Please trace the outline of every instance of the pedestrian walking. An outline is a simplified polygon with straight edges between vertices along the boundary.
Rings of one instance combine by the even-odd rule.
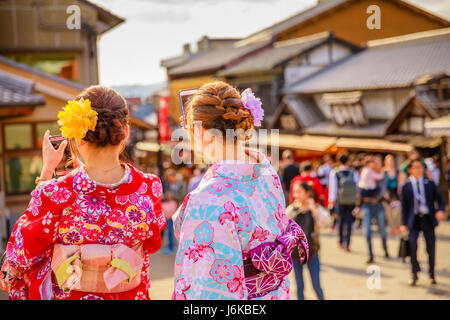
[[[380,157],[371,157],[366,160],[365,165],[362,171],[359,185],[360,189],[361,207],[364,229],[365,231],[369,254],[369,260],[366,262],[370,264],[374,262],[374,256],[372,246],[372,221],[375,220],[380,234],[385,255],[386,258],[389,258],[387,243],[386,221],[384,208],[382,201],[386,189],[386,185],[382,168],[382,161]]]
[[[426,177],[431,180],[433,179],[431,171],[428,168],[423,157],[421,155],[417,149],[413,149],[408,153],[407,158],[400,166],[399,179],[399,185],[402,186],[406,183],[409,176],[409,172],[408,172],[407,168],[410,162],[414,160],[420,160],[424,167]]]
[[[166,178],[163,182],[163,188],[168,194],[164,199],[164,201],[176,201],[178,207],[182,204],[183,200],[187,193],[187,186],[182,177],[175,169],[169,168],[166,172]],[[173,222],[172,217],[166,216],[167,220],[167,232],[164,233],[167,239],[167,245],[163,250],[163,254],[169,255],[174,253],[175,240],[173,230]]]
[[[330,154],[326,154],[323,158],[322,160],[323,162],[319,167],[317,171],[317,174],[321,184],[324,190],[328,187],[329,181],[329,175],[334,165],[333,159]]]
[[[352,225],[354,221],[354,217],[353,213],[358,202],[357,177],[354,171],[348,166],[349,158],[347,154],[343,154],[338,157],[339,166],[331,171],[329,179],[329,191],[328,204],[330,209],[337,212],[338,216],[339,234],[339,243],[340,247],[348,251],[350,250],[350,244],[352,229]]]
[[[402,188],[401,194],[402,212],[402,231],[409,230],[409,239],[412,273],[411,286],[416,286],[418,279],[418,273],[421,269],[417,258],[418,238],[421,231],[423,233],[426,243],[426,248],[428,255],[429,268],[428,272],[431,280],[431,284],[436,284],[435,275],[435,244],[436,240],[435,233],[435,229],[440,221],[445,220],[445,204],[441,195],[435,183],[424,175],[424,167],[421,160],[417,159],[411,161],[407,167],[408,172],[410,176],[407,182]]]
[[[314,199],[314,192],[312,188],[308,183],[297,181],[293,183],[293,192],[294,202],[286,208],[287,218],[292,219],[298,223],[305,233],[309,244],[309,259],[307,264],[314,290],[319,300],[324,300],[324,295],[320,281],[320,264],[318,251],[320,247],[319,240],[319,225],[320,215]],[[297,296],[298,300],[304,300],[304,295],[303,266],[299,259],[298,253],[294,251],[292,258],[297,286]]]
[[[289,203],[293,203],[292,190],[292,184],[297,181],[310,183],[312,186],[315,193],[315,201],[319,204],[323,204],[324,198],[324,190],[322,185],[316,173],[313,169],[312,163],[309,161],[305,161],[301,163],[301,170],[300,175],[296,176],[291,182],[291,186],[289,198]]]
[[[385,210],[387,225],[390,227],[392,235],[393,234],[399,233],[399,228],[401,224],[401,211],[399,197],[399,190],[398,179],[399,171],[396,166],[395,160],[393,156],[389,154],[385,157],[384,162],[384,169],[386,181],[386,186],[385,201],[383,202]]]
[[[282,170],[281,178],[283,188],[285,195],[286,202],[288,201],[291,185],[291,181],[300,174],[300,169],[297,163],[295,163],[294,156],[293,152],[290,150],[285,150],[282,154],[282,162],[284,166]]]

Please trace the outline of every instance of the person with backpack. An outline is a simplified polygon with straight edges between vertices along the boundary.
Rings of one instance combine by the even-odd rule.
[[[330,172],[329,183],[329,192],[328,205],[330,209],[338,213],[339,235],[339,243],[340,247],[349,252],[350,241],[352,229],[352,225],[354,221],[354,217],[353,213],[358,202],[357,177],[356,173],[348,166],[349,158],[347,154],[341,154],[338,158],[340,165]]]

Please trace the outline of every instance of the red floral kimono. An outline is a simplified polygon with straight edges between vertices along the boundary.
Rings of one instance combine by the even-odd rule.
[[[114,188],[96,184],[81,168],[76,169],[64,177],[40,183],[31,194],[32,198],[26,211],[19,219],[14,228],[6,250],[6,259],[2,269],[4,277],[10,277],[10,299],[55,299],[59,300],[72,299],[90,300],[97,299],[149,299],[148,291],[150,287],[149,270],[149,254],[156,252],[161,246],[161,232],[167,224],[161,209],[162,186],[159,178],[153,175],[143,173],[128,164],[129,170],[128,180]],[[100,244],[108,245],[121,244],[130,247],[142,245],[143,253],[143,264],[140,284],[134,289],[118,293],[93,293],[77,291],[64,292],[57,284],[51,265],[54,243],[67,245]]]

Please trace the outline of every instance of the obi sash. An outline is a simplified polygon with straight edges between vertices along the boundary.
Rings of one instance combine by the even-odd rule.
[[[131,290],[139,286],[141,279],[141,272],[143,265],[143,252],[142,245],[132,248],[130,248],[122,244],[107,245],[95,244],[69,245],[55,244],[53,251],[53,255],[51,266],[53,272],[58,286],[66,292],[70,292],[72,290],[96,293],[117,293]]]
[[[290,219],[286,232],[277,237],[274,242],[266,242],[252,249],[247,253],[243,253],[245,280],[245,284],[248,291],[248,299],[256,298],[263,296],[272,291],[278,289],[284,279],[291,271],[293,267],[291,257],[293,250],[298,250],[301,264],[307,263],[308,257],[308,241],[302,229],[294,220]]]

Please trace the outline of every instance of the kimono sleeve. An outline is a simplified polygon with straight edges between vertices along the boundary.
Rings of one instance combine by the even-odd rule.
[[[244,288],[244,273],[241,246],[234,221],[230,220],[223,205],[211,203],[200,203],[193,201],[189,201],[179,214],[175,223],[175,231],[179,239],[179,247],[176,258],[175,267],[175,288],[173,299],[180,300],[245,299],[247,294]]]
[[[155,216],[155,223],[151,223],[150,228],[152,236],[144,241],[144,249],[149,253],[153,253],[160,249],[162,244],[161,231],[165,229],[166,225],[166,221],[163,213],[161,204],[162,200],[162,185],[160,180],[157,176],[153,175],[148,175],[148,181],[147,179],[148,192],[151,197],[153,204],[153,209]]]
[[[153,203],[153,208],[160,232],[166,228],[166,220],[164,216],[164,213],[162,209],[162,197],[163,191],[162,184],[160,178],[155,175],[148,175],[149,179],[147,183],[149,188],[149,191],[151,195]]]
[[[58,208],[56,202],[65,202],[70,198],[71,192],[67,189],[57,187],[56,180],[52,180],[47,183],[40,183],[31,194],[32,198],[26,210],[18,220],[14,227],[6,249],[6,258],[9,264],[19,270],[25,270],[30,268],[42,259],[48,257],[51,253],[52,246],[56,239],[59,220]]]

